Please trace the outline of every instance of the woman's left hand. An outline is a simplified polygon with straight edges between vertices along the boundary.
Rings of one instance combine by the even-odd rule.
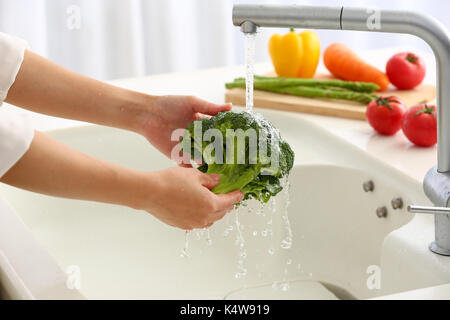
[[[172,150],[180,141],[172,141],[172,133],[177,129],[184,129],[193,121],[202,118],[216,115],[217,113],[231,110],[231,104],[223,104],[221,105],[212,103],[193,96],[183,96],[170,95],[166,96],[157,96],[151,101],[151,106],[145,114],[145,118],[140,133],[148,139],[151,144],[161,151],[165,155],[170,158]]]

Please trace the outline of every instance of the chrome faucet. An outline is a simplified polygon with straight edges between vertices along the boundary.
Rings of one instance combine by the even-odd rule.
[[[410,212],[435,214],[435,240],[430,246],[430,250],[438,254],[450,256],[450,214],[447,208],[450,204],[450,35],[447,29],[437,20],[424,14],[413,12],[358,8],[287,5],[234,5],[232,14],[233,24],[240,27],[243,33],[255,33],[259,27],[275,27],[365,31],[374,32],[401,33],[414,35],[426,41],[434,51],[437,68],[437,112],[438,134],[438,153],[437,166],[430,169],[424,180],[424,189],[425,193],[435,206],[431,208],[411,206],[407,207]]]

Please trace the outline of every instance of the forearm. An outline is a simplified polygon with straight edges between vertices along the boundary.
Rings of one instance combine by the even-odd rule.
[[[74,150],[41,133],[37,132],[29,149],[21,159],[2,177],[0,181],[13,186],[31,191],[49,195],[82,200],[88,200],[123,205],[139,209],[148,189],[149,179],[144,179],[142,173],[128,169],[89,156]]]
[[[154,99],[152,96],[118,87],[80,75],[62,67],[30,51],[26,51],[23,62],[15,81],[7,95],[6,102],[19,106],[32,111],[49,115],[100,124],[134,131],[138,131],[142,126],[141,121],[145,121],[144,114]]]

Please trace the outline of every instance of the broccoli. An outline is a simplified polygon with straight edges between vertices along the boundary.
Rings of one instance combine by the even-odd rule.
[[[181,140],[182,152],[190,154],[191,158],[202,159],[202,165],[197,169],[208,174],[220,174],[220,183],[211,190],[218,195],[240,189],[245,195],[244,200],[252,198],[264,203],[277,194],[283,189],[280,180],[288,175],[293,165],[294,159],[294,153],[288,143],[282,139],[278,130],[260,115],[244,111],[240,112],[222,112],[209,119],[196,120],[190,124]]]

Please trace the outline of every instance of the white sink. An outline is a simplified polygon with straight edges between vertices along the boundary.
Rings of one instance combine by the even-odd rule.
[[[390,200],[401,196],[405,204],[429,204],[420,184],[305,120],[293,119],[283,113],[267,111],[264,115],[281,128],[283,136],[289,141],[296,154],[295,166],[290,177],[290,204],[288,214],[292,235],[292,247],[284,250],[281,245],[288,235],[284,212],[286,193],[280,193],[272,207],[270,203],[259,215],[259,205],[254,203],[237,210],[244,242],[243,249],[237,243],[236,212],[232,212],[210,229],[209,239],[206,231],[193,231],[188,237],[188,257],[179,257],[185,245],[185,235],[183,231],[166,226],[148,214],[117,206],[47,197],[1,185],[0,193],[10,204],[15,217],[22,219],[25,227],[10,226],[28,240],[18,241],[16,237],[0,237],[0,245],[4,258],[0,260],[0,279],[8,296],[12,298],[56,298],[121,299],[261,299],[302,299],[371,298],[450,282],[450,258],[440,257],[428,251],[427,246],[433,239],[433,217],[414,216],[404,210],[392,210]],[[88,126],[50,132],[53,137],[85,153],[138,170],[157,170],[169,167],[173,164],[154,149],[142,137],[119,130],[96,126]],[[63,271],[75,267],[80,268],[80,291],[67,289]],[[375,192],[364,193],[362,186],[368,179],[375,183]],[[33,255],[19,249],[21,245],[45,249]],[[389,208],[387,218],[377,218],[376,209],[382,206]],[[0,225],[6,218],[8,209],[0,212]],[[236,278],[240,266],[246,269],[246,274]],[[381,288],[376,286],[377,275],[381,276]],[[246,256],[239,265],[240,255],[244,249]],[[51,278],[50,269],[60,276]],[[49,281],[36,282],[36,276]],[[78,292],[72,297],[67,291]]]

